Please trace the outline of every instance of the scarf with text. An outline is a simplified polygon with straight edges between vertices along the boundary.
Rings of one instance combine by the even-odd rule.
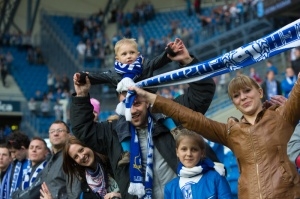
[[[17,161],[17,162],[14,169],[13,173],[13,177],[11,187],[11,193],[13,193],[18,187],[21,183],[23,178],[23,176],[30,167],[30,160],[26,159],[22,161],[23,162]]]
[[[139,198],[150,199],[152,198],[153,176],[153,165],[154,147],[152,138],[153,124],[153,120],[148,109],[148,125],[147,130],[148,128],[147,139],[147,153],[146,170],[143,169],[142,160],[142,155],[139,141],[136,128],[130,123],[131,139],[131,143],[130,166],[130,185],[128,191],[131,195],[137,195]],[[144,177],[143,175],[144,172]]]
[[[215,58],[187,67],[160,74],[150,78],[137,82],[136,86],[143,88],[147,88],[162,87],[171,85],[175,85],[193,82],[203,79],[216,76],[237,70],[256,63],[296,47],[300,46],[300,19],[295,21],[264,37],[249,43]]]
[[[235,49],[218,57],[186,67],[164,73],[140,81],[135,84],[137,87],[144,88],[155,88],[188,83],[198,81],[206,78],[210,78],[246,67],[296,47],[300,46],[300,19],[295,21],[264,37]],[[136,94],[133,92],[128,92],[125,100],[125,113],[126,121],[131,121],[130,107],[133,105],[129,102],[133,102]],[[134,98],[132,99],[126,99],[128,98]]]

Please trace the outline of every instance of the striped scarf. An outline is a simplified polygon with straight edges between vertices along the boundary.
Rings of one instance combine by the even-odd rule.
[[[153,77],[137,82],[136,86],[143,88],[147,88],[162,87],[166,86],[183,84],[193,82],[231,72],[251,65],[296,47],[300,46],[300,19],[295,21],[264,37],[244,45],[227,53],[204,62],[198,63],[194,65],[176,70],[157,75]]]
[[[13,173],[13,177],[11,187],[11,193],[13,193],[18,187],[22,182],[23,176],[30,167],[30,160],[26,159],[22,161],[23,162],[17,161],[17,162],[14,169]]]
[[[141,56],[139,56],[134,63],[130,64],[123,64],[117,61],[115,61],[115,70],[118,74],[122,75],[122,78],[128,77],[134,81],[136,79],[142,74],[143,69],[142,65],[143,57]]]
[[[10,196],[10,181],[12,169],[12,164],[10,164],[6,171],[6,172],[2,180],[0,192],[0,198],[3,199],[8,199],[12,198]]]
[[[153,124],[153,120],[148,110],[148,123],[147,146],[147,155],[146,170],[143,169],[142,162],[142,155],[139,141],[135,127],[130,123],[131,138],[131,142],[130,167],[130,185],[128,191],[131,195],[136,195],[140,198],[148,199],[152,199],[153,177],[153,159],[154,153],[153,155],[154,147],[152,138]],[[143,177],[143,173],[145,173],[144,175]]]
[[[37,167],[31,177],[32,169],[32,167],[30,167],[24,175],[23,178],[22,184],[21,186],[22,190],[24,190],[28,187],[32,185],[32,184],[35,180],[40,171],[42,171],[45,167],[47,163],[46,159],[45,161],[44,161],[37,166],[39,167]]]

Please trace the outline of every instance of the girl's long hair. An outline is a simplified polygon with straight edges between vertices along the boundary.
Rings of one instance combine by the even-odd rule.
[[[84,147],[90,148],[74,136],[70,136],[66,143],[64,148],[63,151],[63,170],[68,176],[68,182],[70,182],[71,187],[74,180],[74,176],[75,177],[81,181],[86,181],[85,172],[86,167],[80,165],[76,163],[74,159],[70,156],[68,152],[71,144],[76,144],[80,145]],[[93,150],[92,150],[94,154],[94,161],[95,161],[101,165],[104,173],[105,174],[104,178],[105,178],[106,185],[108,185],[108,174],[112,175],[111,167],[110,165],[107,157],[101,154],[97,153]]]

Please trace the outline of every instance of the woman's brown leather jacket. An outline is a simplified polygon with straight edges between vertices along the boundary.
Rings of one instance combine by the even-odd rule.
[[[291,199],[300,198],[300,184],[299,175],[295,167],[288,158],[287,153],[287,144],[300,118],[300,79],[298,79],[287,102],[282,106],[273,106],[260,112],[257,117],[254,125],[249,124],[242,116],[240,121],[235,118],[229,118],[227,124],[218,122],[208,119],[198,112],[193,111],[165,98],[158,96],[152,108],[152,112],[161,112],[171,117],[180,123],[186,128],[197,132],[212,141],[220,143],[230,148],[236,156],[239,165],[240,173],[240,177],[238,181],[238,198],[243,199],[265,199],[270,198]]]

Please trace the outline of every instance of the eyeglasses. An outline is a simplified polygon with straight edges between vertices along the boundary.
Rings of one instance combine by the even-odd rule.
[[[49,132],[49,134],[52,134],[56,132],[58,133],[67,132],[67,130],[63,129],[50,129]]]

